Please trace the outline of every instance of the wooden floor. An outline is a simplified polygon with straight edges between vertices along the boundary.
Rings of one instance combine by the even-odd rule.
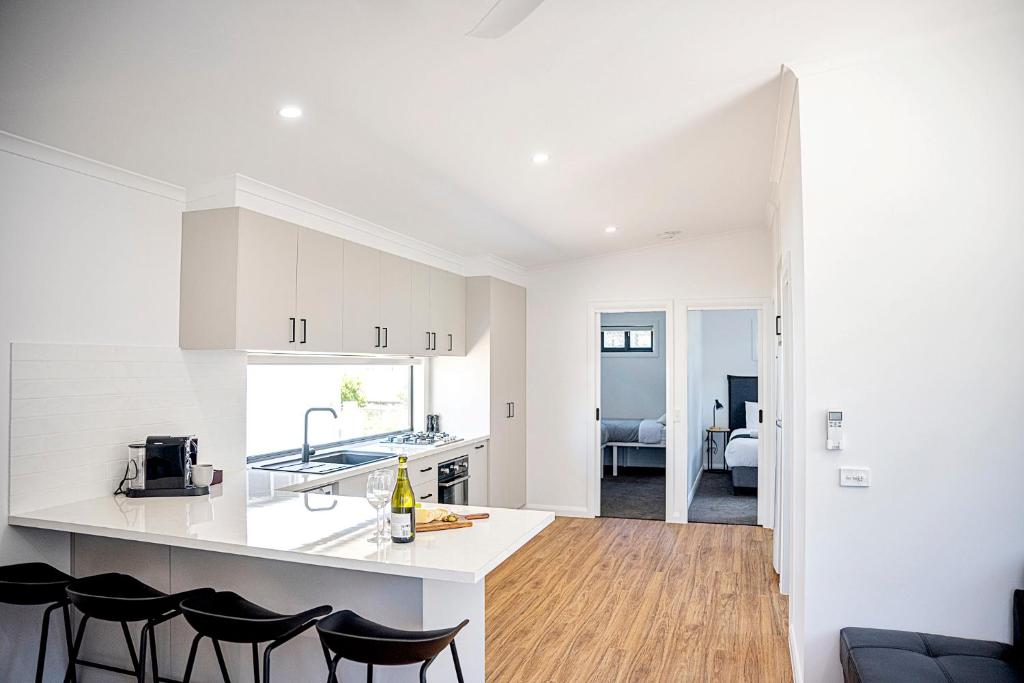
[[[698,524],[678,525],[645,520],[557,518],[553,524],[487,577],[487,681],[491,683],[530,683],[694,681],[792,681],[787,642],[787,599],[780,595],[771,563],[771,532],[760,527]]]

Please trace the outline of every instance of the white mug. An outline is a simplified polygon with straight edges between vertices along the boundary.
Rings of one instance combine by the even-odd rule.
[[[214,473],[214,469],[212,464],[193,464],[191,467],[191,477],[193,486],[202,487],[211,485]]]

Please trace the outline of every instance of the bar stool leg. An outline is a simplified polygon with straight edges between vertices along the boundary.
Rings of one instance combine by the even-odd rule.
[[[142,627],[139,651],[139,664],[136,670],[136,674],[138,683],[145,683],[145,677],[147,653],[147,649],[148,623]]]
[[[368,662],[367,667],[367,683],[372,683],[373,677],[373,664]]]
[[[420,683],[427,683],[426,674],[427,668],[433,663],[434,659],[431,659],[424,662],[421,667],[420,672]]]
[[[74,643],[72,650],[72,655],[63,682],[68,683],[72,676],[76,675],[76,664],[86,625],[89,619],[88,615],[83,615]]]
[[[451,652],[458,683],[464,683],[464,680],[460,662],[457,651],[457,650],[454,638],[450,644]]]
[[[155,623],[150,620],[144,628],[144,630],[148,628],[149,632],[148,637],[150,650],[150,654],[152,661],[152,667],[154,683],[160,683],[159,671],[157,655],[157,650],[155,634]],[[141,671],[141,679],[144,683],[145,677],[145,672],[144,667]]]
[[[69,605],[65,603],[61,605],[62,609],[66,642],[66,646],[68,654],[69,663],[73,657],[72,653],[73,649],[73,640]],[[73,667],[71,679],[72,683],[77,683],[77,672]]]
[[[61,605],[55,602],[44,611],[36,671],[35,679],[36,683],[42,683],[45,664],[46,653],[49,625],[50,614]]]
[[[338,683],[338,679],[336,674],[336,670],[338,665],[342,658],[340,654],[337,654],[329,663],[328,670],[329,674],[327,683]]]
[[[215,639],[211,639],[213,643],[214,648],[221,671],[224,683],[230,683],[230,679],[220,645],[219,641]]]
[[[199,644],[203,637],[201,634],[197,634],[192,643],[189,654],[183,679],[183,683],[189,683],[191,676]]]
[[[257,643],[252,643],[252,659],[255,683],[260,683],[260,671],[258,645]],[[264,668],[265,673],[268,673],[269,668],[265,663]]]
[[[132,663],[133,669],[137,673],[139,669],[139,660],[137,656],[132,638],[128,627],[127,622],[120,622]],[[145,642],[143,641],[142,645],[145,646]]]

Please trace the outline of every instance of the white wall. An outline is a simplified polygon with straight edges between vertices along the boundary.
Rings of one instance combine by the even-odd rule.
[[[10,341],[177,347],[180,234],[180,215],[184,197],[183,190],[0,133],[0,388],[0,532],[0,564],[42,559],[68,569],[69,546],[66,534],[12,528],[5,525],[9,505]],[[0,637],[5,652],[25,653],[17,657],[5,657],[0,664],[0,680],[31,680],[38,637],[38,609],[3,606],[0,610]],[[62,648],[52,647],[52,667],[58,667]],[[55,627],[50,636],[59,644],[61,636]]]
[[[607,418],[644,419],[658,419],[665,411],[665,365],[664,334],[665,314],[661,312],[602,313],[602,326],[650,326],[654,328],[655,345],[653,354],[602,352],[601,362],[602,416]]]
[[[1024,379],[1024,280],[1020,266],[1024,247],[1024,87],[1024,11],[1019,10],[925,44],[826,69],[794,69],[799,77],[806,305],[806,552],[804,675],[806,681],[839,681],[838,630],[847,625],[921,630],[958,636],[1009,640],[1011,591],[1024,585],[1024,517],[1021,506],[1024,453],[1019,427]],[[848,446],[841,454],[824,451],[822,422],[830,406],[845,410]],[[846,465],[871,467],[871,488],[839,489],[836,468]]]
[[[680,468],[672,484],[679,514],[684,516],[687,499],[685,453],[688,438],[682,416],[687,414],[686,391],[686,302],[717,299],[739,302],[771,295],[772,277],[767,256],[772,250],[768,231],[750,231],[689,241],[566,264],[559,267],[530,272],[528,307],[528,403],[531,412],[527,429],[528,505],[584,515],[588,512],[587,467],[591,448],[594,407],[588,394],[588,340],[591,323],[588,312],[589,304],[665,300],[675,301],[675,317],[666,323],[675,330],[674,376],[670,378],[677,418],[671,425],[675,444],[679,444]]]

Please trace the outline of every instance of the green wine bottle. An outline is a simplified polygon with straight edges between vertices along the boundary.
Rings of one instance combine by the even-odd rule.
[[[391,535],[394,543],[409,543],[415,539],[415,496],[409,480],[407,468],[407,457],[400,455],[397,481],[391,499]]]

